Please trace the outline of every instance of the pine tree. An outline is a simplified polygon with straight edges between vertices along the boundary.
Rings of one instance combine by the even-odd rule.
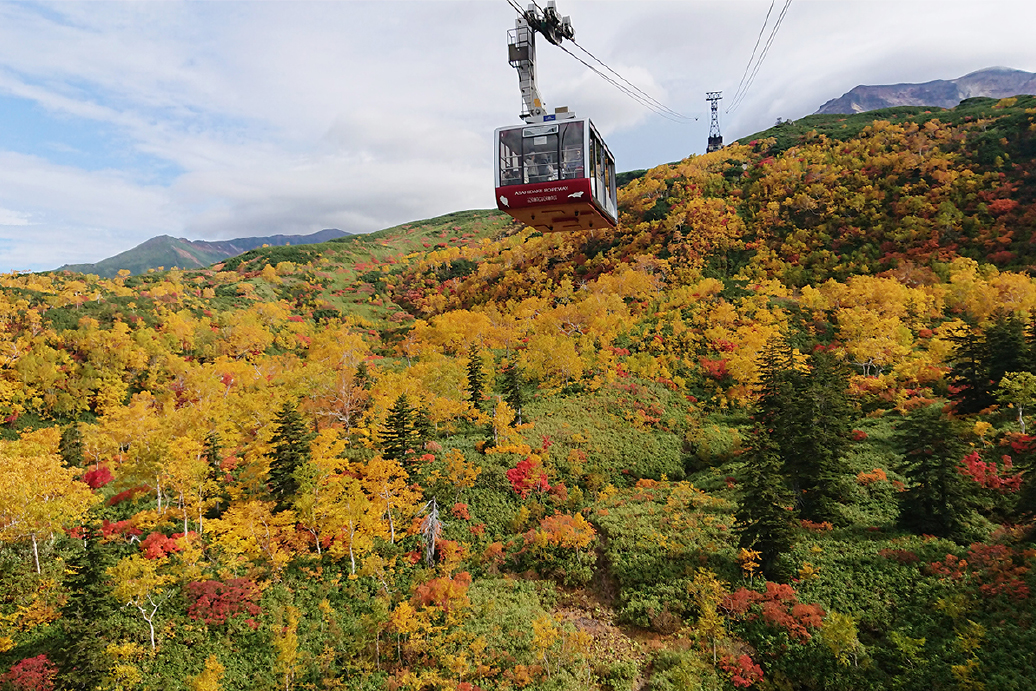
[[[524,396],[523,392],[524,380],[523,374],[516,363],[510,363],[504,371],[504,380],[503,384],[504,394],[504,399],[515,412],[515,425],[522,425],[522,408],[524,401]]]
[[[211,431],[205,440],[205,454],[208,465],[208,478],[224,488],[220,495],[216,497],[215,504],[210,507],[206,514],[206,518],[219,518],[229,503],[229,496],[225,489],[223,480],[221,439],[217,431]]]
[[[419,448],[421,435],[418,426],[419,412],[410,402],[405,392],[398,397],[389,412],[388,417],[380,435],[384,457],[405,464],[407,452]]]
[[[373,384],[366,361],[361,361],[357,366],[357,371],[355,377],[357,384],[362,388],[369,391],[372,387]]]
[[[786,468],[795,468],[799,472],[791,476],[794,484],[803,490],[800,512],[803,518],[819,522],[837,520],[837,507],[846,494],[847,470],[845,456],[853,413],[848,398],[848,374],[840,362],[829,353],[821,352],[812,356],[809,374],[797,377],[798,389],[793,408],[797,422],[793,430],[792,448],[788,449]]]
[[[848,374],[842,364],[829,353],[821,352],[811,357],[810,366],[806,371],[793,368],[793,351],[782,337],[768,344],[760,359],[760,398],[753,418],[765,431],[781,465],[781,472],[803,517],[817,521],[829,521],[837,518],[837,505],[844,496],[847,472],[844,459],[853,412],[848,399]]]
[[[307,428],[293,401],[284,403],[276,418],[276,428],[273,439],[273,455],[270,466],[269,483],[271,494],[277,502],[277,511],[283,510],[289,507],[298,489],[298,484],[295,474],[296,470],[305,466],[309,459],[310,445],[313,435]]]
[[[760,396],[752,419],[767,428],[768,434],[773,435],[784,425],[783,420],[789,409],[790,401],[794,394],[792,377],[793,373],[793,351],[782,336],[771,340],[764,349],[759,360],[760,380],[758,390]]]
[[[794,528],[795,512],[790,508],[794,500],[782,477],[782,462],[776,447],[766,430],[757,425],[754,431],[751,445],[746,454],[746,474],[742,482],[743,495],[736,517],[739,525],[740,547],[759,551],[762,571],[769,578],[780,579],[779,557],[790,550],[794,543]]]
[[[944,415],[940,405],[934,404],[911,412],[899,427],[896,440],[904,456],[903,474],[911,483],[903,495],[901,519],[904,524],[919,533],[950,537],[958,536],[963,518],[970,508],[967,498],[966,481],[957,469],[964,454],[959,425]]]
[[[1005,374],[1009,372],[1031,371],[1032,366],[1028,356],[1029,349],[1026,339],[1024,322],[1012,313],[1001,310],[995,314],[992,323],[984,330],[988,353],[987,368],[991,382],[990,388],[995,389]]]
[[[989,368],[989,349],[984,335],[974,329],[969,329],[967,333],[955,336],[950,339],[955,345],[954,361],[949,374],[949,381],[956,391],[951,390],[951,397],[956,403],[956,413],[964,415],[975,414],[989,407],[995,403],[992,393],[993,388]]]
[[[59,453],[67,467],[82,467],[85,462],[81,432],[77,423],[73,422],[62,430],[59,446]]]
[[[64,582],[69,597],[61,608],[60,629],[62,635],[58,651],[54,658],[59,668],[59,687],[75,691],[102,688],[114,661],[107,651],[107,643],[118,640],[123,633],[119,628],[118,606],[111,593],[107,568],[114,565],[122,554],[136,550],[135,546],[128,544],[121,545],[114,543],[102,545],[98,538],[89,537],[84,548],[70,555],[67,567],[69,575]]]
[[[468,387],[468,395],[473,407],[479,411],[482,407],[482,400],[484,395],[485,381],[481,351],[477,344],[473,343],[469,349],[467,373]]]

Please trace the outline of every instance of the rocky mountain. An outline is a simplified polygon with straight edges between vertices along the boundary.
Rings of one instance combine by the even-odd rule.
[[[352,234],[336,229],[326,229],[309,235],[277,235],[265,237],[240,238],[222,241],[190,240],[163,235],[152,238],[130,250],[93,264],[64,265],[58,269],[94,274],[103,277],[113,277],[124,268],[135,274],[145,273],[148,269],[179,267],[187,269],[200,268],[266,245],[275,246],[312,244],[325,242]]]
[[[826,102],[816,114],[850,114],[897,106],[931,106],[951,109],[967,98],[980,97],[1003,98],[1023,94],[1036,94],[1036,74],[1004,67],[991,67],[951,80],[936,80],[918,84],[909,83],[877,86],[859,85],[840,97]]]

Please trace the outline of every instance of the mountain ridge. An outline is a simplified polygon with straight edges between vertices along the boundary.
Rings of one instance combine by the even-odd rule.
[[[829,100],[818,109],[815,114],[849,114],[899,106],[929,106],[945,108],[953,108],[966,98],[979,97],[1003,98],[1022,94],[1036,94],[1036,73],[998,66],[975,71],[958,78],[949,80],[936,80],[920,83],[902,83],[890,85],[859,85],[837,98]]]
[[[325,229],[308,235],[289,235],[279,234],[270,236],[238,238],[222,241],[191,240],[164,235],[151,238],[131,249],[95,263],[67,264],[60,267],[56,271],[73,271],[86,274],[90,273],[107,278],[115,277],[120,270],[126,269],[135,275],[153,269],[176,266],[187,269],[201,268],[266,245],[273,246],[316,244],[354,234],[336,229]]]

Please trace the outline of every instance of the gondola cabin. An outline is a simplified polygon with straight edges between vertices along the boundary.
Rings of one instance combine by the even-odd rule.
[[[545,232],[573,231],[596,228],[614,227],[617,222],[617,201],[614,157],[589,119],[573,118],[497,129],[495,135],[497,149],[495,182],[498,208],[521,222]]]

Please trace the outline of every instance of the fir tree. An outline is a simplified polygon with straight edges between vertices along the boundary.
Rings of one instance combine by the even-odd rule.
[[[229,496],[224,487],[222,467],[222,454],[221,439],[217,431],[213,431],[206,437],[205,446],[205,454],[208,465],[208,478],[224,488],[220,495],[216,499],[215,503],[206,513],[206,518],[219,518],[229,503]]]
[[[746,454],[746,474],[741,485],[743,490],[740,507],[736,515],[739,527],[740,545],[745,548],[759,551],[762,571],[768,578],[779,579],[781,575],[778,565],[780,555],[789,551],[794,544],[794,526],[795,514],[791,507],[794,500],[782,477],[782,463],[777,449],[766,430],[757,425],[753,434],[751,445]]]
[[[61,689],[84,690],[102,688],[114,661],[107,651],[107,643],[115,641],[124,633],[115,628],[122,619],[118,615],[118,606],[111,593],[107,568],[115,565],[121,555],[137,550],[134,545],[111,543],[104,545],[95,537],[89,537],[84,549],[77,550],[70,556],[67,566],[68,576],[65,581],[68,597],[61,609],[60,628],[61,638],[55,660],[59,668],[58,681]]]
[[[819,352],[811,358],[810,367],[804,371],[793,368],[793,352],[784,339],[772,341],[763,352],[760,362],[760,397],[754,417],[756,423],[763,427],[781,465],[781,473],[804,517],[818,522],[837,519],[837,506],[845,494],[846,472],[844,456],[852,419],[852,409],[848,400],[848,372],[830,353]]]
[[[838,516],[837,507],[846,494],[847,468],[844,460],[853,414],[847,395],[848,375],[842,364],[829,353],[821,352],[813,356],[809,373],[797,377],[798,389],[793,408],[796,422],[790,435],[792,447],[788,451],[785,467],[798,471],[790,475],[794,485],[802,488],[801,513],[804,518],[815,521],[835,521]]]
[[[365,390],[370,390],[372,387],[372,381],[366,361],[361,361],[357,366],[357,370],[355,378],[356,382]]]
[[[481,351],[477,344],[473,343],[469,349],[467,373],[469,399],[475,409],[481,410],[484,393],[485,381]]]
[[[1005,374],[1009,372],[1031,371],[1032,365],[1029,361],[1024,322],[1012,313],[999,310],[994,316],[992,323],[986,328],[985,337],[988,355],[987,370],[991,381],[990,388],[995,389]]]
[[[511,363],[504,369],[504,380],[503,384],[504,394],[504,399],[515,412],[515,419],[514,424],[518,425],[522,425],[522,408],[524,401],[523,387],[524,385],[524,378],[520,369],[516,363]]]
[[[759,424],[763,425],[771,435],[779,434],[778,430],[785,426],[784,421],[789,410],[794,391],[792,378],[793,372],[793,352],[783,337],[777,337],[769,342],[761,354],[759,361],[760,378],[759,387],[759,398],[753,418]]]
[[[955,336],[950,339],[955,345],[954,361],[949,374],[949,379],[952,386],[951,395],[956,404],[956,413],[964,415],[975,414],[989,407],[995,403],[992,393],[993,388],[989,368],[989,350],[984,336],[975,329],[969,329],[966,333]]]
[[[970,508],[967,501],[965,480],[957,469],[965,452],[957,424],[944,415],[940,405],[936,404],[913,410],[898,428],[897,441],[903,455],[903,474],[911,483],[903,495],[901,519],[906,526],[920,533],[949,537],[959,536],[963,516]]]
[[[415,450],[420,446],[421,435],[418,424],[419,412],[410,402],[405,392],[398,397],[389,412],[388,417],[380,435],[383,455],[387,458],[404,463],[408,451]]]
[[[283,510],[288,507],[298,489],[298,483],[295,476],[296,470],[305,466],[309,459],[311,441],[313,436],[307,428],[294,402],[286,402],[279,412],[276,419],[276,428],[273,439],[273,455],[270,466],[269,483],[272,496],[277,502],[277,511]]]
[[[81,433],[78,424],[73,422],[62,430],[59,446],[59,453],[67,467],[82,467],[85,462]]]

